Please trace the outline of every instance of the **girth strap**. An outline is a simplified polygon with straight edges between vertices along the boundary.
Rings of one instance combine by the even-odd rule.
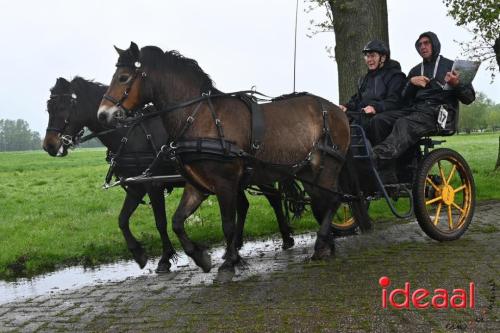
[[[257,103],[251,99],[251,106],[250,111],[251,109],[252,125],[252,140],[251,144],[252,150],[258,150],[263,140],[265,131],[265,127],[263,114],[261,110],[261,106]]]
[[[221,139],[211,138],[197,138],[199,139],[186,140],[182,140],[175,143],[174,151],[176,156],[181,156],[187,153],[206,154],[212,155],[216,159],[227,157],[243,157],[249,155],[244,151],[232,141],[224,140],[223,139],[224,143],[221,143]]]

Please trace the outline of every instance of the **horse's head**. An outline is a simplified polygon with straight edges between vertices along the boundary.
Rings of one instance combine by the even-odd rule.
[[[132,111],[145,103],[141,95],[141,85],[146,75],[140,61],[140,51],[137,45],[132,41],[128,50],[122,50],[114,46],[119,55],[118,61],[116,65],[117,68],[114,74],[108,89],[104,95],[98,110],[97,117],[102,124],[115,126],[117,121],[131,115]]]
[[[48,125],[43,143],[43,148],[52,156],[66,156],[68,148],[72,147],[77,138],[83,134],[83,126],[77,124],[76,118],[76,111],[77,97],[73,90],[70,82],[63,78],[58,78],[54,87],[49,91],[51,92],[49,100],[47,102],[47,109],[49,116],[49,120]]]

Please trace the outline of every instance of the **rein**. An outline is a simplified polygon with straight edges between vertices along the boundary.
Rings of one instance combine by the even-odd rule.
[[[200,96],[194,98],[190,100],[185,101],[172,106],[166,109],[145,113],[147,114],[142,113],[137,116],[132,118],[128,120],[126,119],[120,121],[124,123],[130,122],[141,121],[147,119],[170,112],[178,110],[212,98],[225,97],[235,97],[246,96],[251,95],[251,98],[256,101],[272,101],[280,98],[274,98],[254,90],[243,90],[227,93],[220,93],[214,94],[208,93],[204,93]],[[266,98],[260,98],[253,95],[258,95]]]

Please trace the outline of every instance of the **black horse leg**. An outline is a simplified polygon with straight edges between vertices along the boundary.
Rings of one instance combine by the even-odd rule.
[[[205,248],[204,248],[190,240],[186,233],[184,225],[185,220],[194,212],[207,197],[208,196],[197,190],[189,184],[187,182],[180,202],[173,217],[173,229],[177,236],[186,254],[192,258],[198,266],[202,268],[204,272],[209,272],[211,268],[211,260]]]
[[[259,186],[262,191],[272,207],[276,216],[280,232],[283,240],[282,247],[284,249],[288,249],[294,246],[294,240],[291,236],[292,232],[288,219],[284,215],[280,192],[276,190],[273,186],[269,185],[262,185],[264,186]]]
[[[238,192],[237,201],[237,210],[236,208],[237,214],[236,226],[235,237],[235,245],[237,249],[241,249],[243,242],[243,236],[244,226],[248,210],[249,204],[244,191],[240,189]],[[222,257],[225,258],[226,254]]]
[[[169,260],[176,254],[175,250],[168,236],[167,229],[167,219],[165,209],[165,200],[163,188],[157,186],[153,186],[148,193],[151,203],[155,219],[157,229],[160,235],[162,243],[162,250],[163,248],[162,256],[158,264],[156,271],[158,273],[169,272],[171,265]]]
[[[140,200],[145,195],[145,190],[136,188],[134,190],[134,194],[127,193],[119,217],[119,226],[125,239],[128,248],[131,252],[135,261],[139,264],[140,268],[142,268],[146,265],[147,261],[147,257],[144,250],[141,245],[133,235],[130,230],[129,225],[130,216],[131,216],[138,206]]]
[[[340,205],[340,201],[328,200],[328,195],[315,198],[311,195],[311,206],[313,214],[320,226],[318,231],[313,253],[312,260],[325,258],[334,253],[334,243],[333,230],[331,226],[331,222],[334,214]]]
[[[238,195],[235,195],[226,189],[231,189],[231,186],[225,187],[226,191],[222,191],[217,194],[222,222],[223,231],[226,241],[226,251],[224,263],[219,267],[219,271],[227,271],[234,272],[234,265],[240,261],[240,258],[236,244],[237,235],[235,226],[236,210],[238,198]]]

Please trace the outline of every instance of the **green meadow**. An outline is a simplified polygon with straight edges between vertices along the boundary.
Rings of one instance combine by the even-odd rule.
[[[69,265],[80,264],[89,266],[125,258],[131,258],[119,229],[117,219],[125,193],[119,188],[105,190],[101,188],[108,166],[105,161],[105,149],[89,149],[72,150],[65,158],[54,158],[41,151],[0,153],[0,279],[10,279],[21,276],[31,276]],[[446,138],[447,142],[442,145],[456,150],[462,154],[472,168],[476,184],[478,200],[500,199],[500,171],[493,171],[498,152],[498,133],[489,134],[461,135]],[[207,244],[222,243],[223,237],[217,200],[211,196],[186,223],[188,233],[194,240]],[[274,235],[279,232],[272,209],[264,198],[249,195],[250,207],[245,229],[245,239]],[[149,205],[141,205],[131,219],[131,230],[145,247],[150,256],[161,255],[161,245]],[[171,217],[179,201],[183,189],[176,189],[166,198],[169,223],[168,232],[175,246],[179,247],[178,241],[170,226]],[[303,218],[292,222],[295,233],[316,229],[316,223],[308,210]],[[391,214],[383,201],[371,204],[370,215],[375,219],[391,219]]]

